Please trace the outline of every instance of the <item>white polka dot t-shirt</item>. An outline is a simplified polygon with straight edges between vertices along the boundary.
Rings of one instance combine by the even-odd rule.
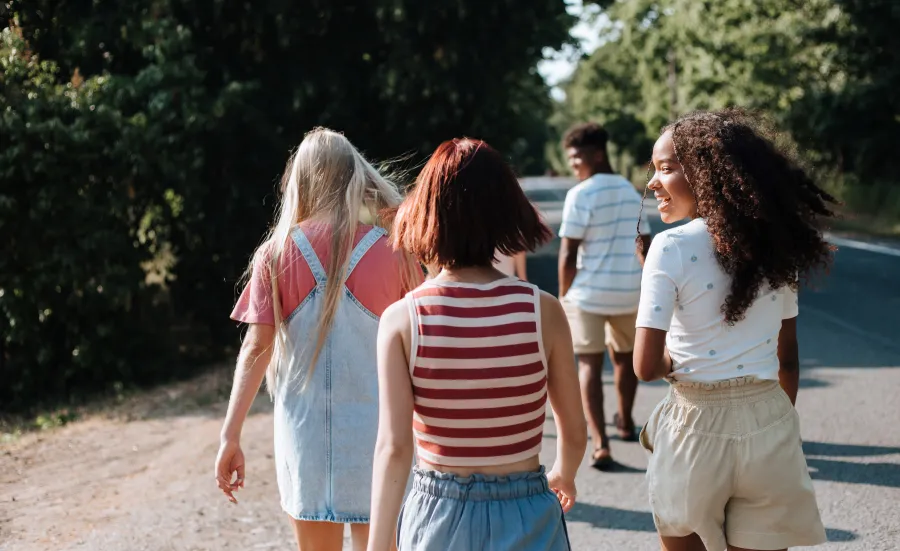
[[[725,323],[722,307],[729,292],[731,278],[720,267],[714,255],[714,244],[703,219],[696,219],[686,225],[661,232],[651,244],[643,270],[640,300],[636,326],[667,331],[667,347],[674,364],[674,377],[681,381],[709,382],[753,375],[761,379],[778,380],[777,342],[782,320],[798,316],[797,293],[786,286],[774,291],[763,283],[757,298],[747,311],[744,319],[730,326]]]

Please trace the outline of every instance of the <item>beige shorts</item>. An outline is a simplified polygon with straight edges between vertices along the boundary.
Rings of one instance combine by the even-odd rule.
[[[616,352],[633,352],[636,331],[635,326],[637,313],[618,315],[606,315],[593,313],[582,310],[570,302],[562,298],[562,303],[572,332],[574,352],[578,354],[602,354],[608,345]]]
[[[746,377],[713,383],[681,383],[673,381],[668,395],[655,409],[640,435],[641,445],[651,452],[647,473],[651,507],[658,532],[663,536],[681,537],[697,533],[709,551],[725,551],[726,544],[749,549],[779,549],[820,544],[826,539],[806,461],[801,448],[798,414],[777,382]]]

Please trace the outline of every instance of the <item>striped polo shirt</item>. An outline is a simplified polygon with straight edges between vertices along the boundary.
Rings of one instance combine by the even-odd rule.
[[[604,315],[630,314],[637,311],[640,294],[641,268],[635,253],[636,230],[642,198],[629,181],[617,174],[597,174],[572,188],[567,194],[559,233],[560,237],[583,240],[578,252],[576,277],[565,298],[581,310]],[[641,217],[641,234],[650,234],[647,218],[645,213]]]
[[[433,464],[447,466],[481,466],[509,464],[536,456],[541,450],[547,393],[547,368],[540,330],[540,294],[535,286],[510,277],[487,284],[473,284],[430,280],[406,296],[413,327],[410,366],[414,398],[413,426],[419,458]]]

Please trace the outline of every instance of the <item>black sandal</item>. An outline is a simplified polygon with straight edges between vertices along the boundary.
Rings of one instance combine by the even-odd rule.
[[[629,442],[637,442],[639,439],[634,426],[630,427],[626,427],[622,421],[618,413],[613,415],[613,422],[617,429],[619,437],[622,441]]]
[[[591,457],[592,461],[592,467],[600,471],[608,471],[612,469],[615,463],[607,448],[607,454],[601,457],[596,456],[603,448],[594,450]]]

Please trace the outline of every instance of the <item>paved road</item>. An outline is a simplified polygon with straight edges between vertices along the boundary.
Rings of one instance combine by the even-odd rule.
[[[874,248],[835,237],[839,247],[831,273],[820,281],[817,288],[801,290],[799,333],[803,371],[798,406],[801,417],[805,451],[830,541],[824,550],[900,550],[900,345],[900,247],[885,244]],[[620,473],[598,473],[584,464],[578,478],[580,501],[568,516],[573,550],[644,550],[657,548],[644,479],[646,456],[638,444],[613,442],[614,457],[623,465]],[[553,241],[528,259],[529,278],[550,292],[556,292],[556,254],[559,242]],[[527,191],[557,231],[564,189],[552,189],[540,183]],[[642,424],[666,390],[664,383],[641,384],[635,411],[636,421]],[[552,423],[548,421],[544,463],[552,462],[554,452]],[[650,204],[652,229],[656,232],[664,228]],[[615,404],[607,400],[607,419],[611,418]]]

